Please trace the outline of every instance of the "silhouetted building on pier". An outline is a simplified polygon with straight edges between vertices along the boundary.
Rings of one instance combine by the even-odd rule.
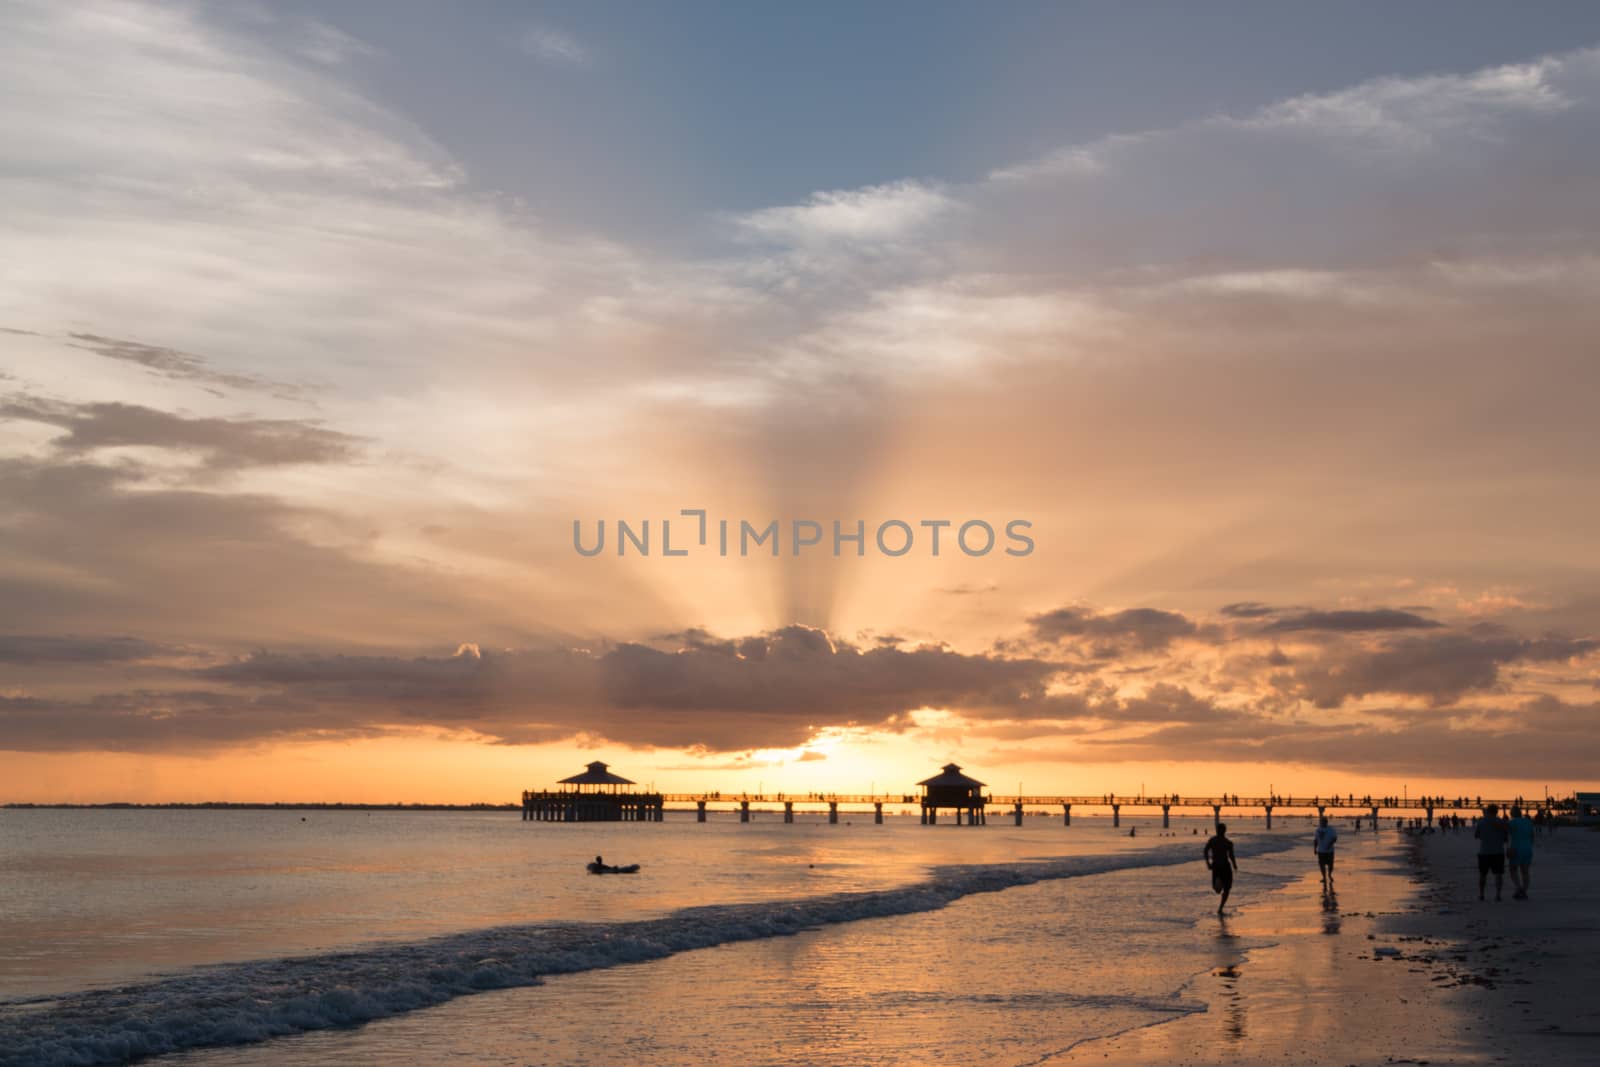
[[[984,783],[963,774],[958,764],[945,764],[940,774],[917,783],[922,789],[921,805],[922,823],[927,826],[936,823],[938,810],[942,808],[954,809],[957,825],[961,824],[963,811],[967,816],[967,825],[979,825],[985,822],[984,807],[987,802],[983,794]]]
[[[610,772],[606,763],[594,760],[588,764],[584,772],[561,780],[556,784],[564,788],[552,791],[524,791],[522,800],[523,820],[528,821],[633,821],[662,822],[664,811],[664,798],[660,793],[622,791],[622,787],[637,785],[632,781]]]

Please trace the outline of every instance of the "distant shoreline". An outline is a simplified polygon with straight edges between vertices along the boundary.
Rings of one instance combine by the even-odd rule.
[[[24,810],[35,809],[58,810],[307,810],[402,811],[496,811],[517,812],[521,810],[520,804],[509,803],[495,804],[485,802],[468,804],[422,803],[280,802],[178,802],[156,803],[114,802],[88,803],[47,803],[14,802],[0,805],[0,810]]]

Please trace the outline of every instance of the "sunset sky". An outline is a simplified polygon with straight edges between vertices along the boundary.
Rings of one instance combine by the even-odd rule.
[[[0,802],[142,800],[507,801],[600,759],[667,790],[905,790],[952,758],[1000,792],[1206,791],[1561,792],[1595,783],[1600,733],[1600,4],[941,5],[70,3],[5,0],[0,23]],[[694,507],[716,519],[784,524],[780,556],[660,555],[661,520],[688,544]],[[985,520],[1002,533],[995,550],[879,552],[870,532],[888,520]],[[572,535],[601,521],[653,525],[652,554],[579,556]],[[787,523],[866,524],[867,553],[790,552]],[[1003,553],[1011,519],[1030,521],[1031,555]]]

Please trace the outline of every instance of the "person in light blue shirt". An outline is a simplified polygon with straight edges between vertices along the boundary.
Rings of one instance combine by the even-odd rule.
[[[1527,816],[1519,806],[1513,806],[1509,823],[1509,838],[1507,846],[1507,858],[1514,888],[1513,899],[1528,900],[1529,881],[1535,831],[1533,820]]]

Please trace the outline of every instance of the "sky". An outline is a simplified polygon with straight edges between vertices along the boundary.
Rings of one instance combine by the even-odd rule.
[[[1561,793],[1592,784],[1600,759],[1600,430],[1600,8],[1587,4],[1103,5],[185,4],[5,1],[0,13],[0,664],[0,801],[202,800],[507,801],[599,760],[667,790],[902,791],[952,759],[1000,792]],[[775,522],[779,548],[739,553],[738,530]],[[955,537],[966,522],[996,531],[993,550],[969,553]],[[894,520],[913,536],[900,556],[877,541]],[[619,520],[653,540],[619,555]],[[865,535],[832,553],[833,523]]]

